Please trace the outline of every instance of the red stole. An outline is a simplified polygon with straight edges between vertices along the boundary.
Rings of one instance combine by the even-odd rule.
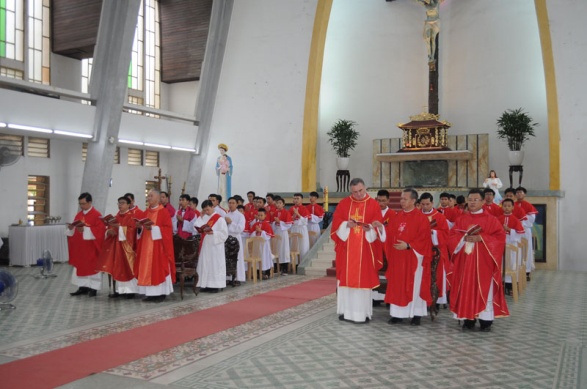
[[[213,213],[209,220],[204,224],[211,228],[212,228],[221,216],[221,215],[217,213]],[[200,242],[199,251],[200,253],[203,246],[204,240],[208,235],[208,234],[204,233],[200,234]]]

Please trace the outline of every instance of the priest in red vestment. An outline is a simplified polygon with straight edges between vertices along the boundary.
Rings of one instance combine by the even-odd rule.
[[[119,212],[112,221],[104,219],[107,228],[106,235],[98,261],[98,270],[110,274],[115,283],[114,292],[108,296],[114,298],[124,294],[128,299],[133,298],[138,291],[137,281],[134,272],[136,233],[135,213],[130,210],[131,201],[128,197],[124,196],[118,199],[118,204]]]
[[[478,189],[474,189],[469,192],[467,200],[469,213],[462,214],[452,229],[449,239],[449,250],[452,254],[454,265],[453,281],[451,289],[450,308],[456,319],[464,319],[463,330],[473,329],[475,325],[475,320],[479,319],[482,331],[489,331],[495,317],[504,317],[509,316],[502,285],[502,258],[504,251],[506,239],[504,228],[496,218],[483,210],[483,192]]]
[[[415,205],[419,193],[412,189],[404,189],[401,194],[400,203],[402,209],[387,227],[386,255],[388,262],[386,276],[388,280],[388,285],[385,302],[390,304],[390,324],[402,322],[404,318],[411,318],[411,325],[420,325],[421,317],[427,315],[427,308],[431,303],[431,293],[430,289],[432,246],[430,222]]]
[[[148,207],[144,212],[142,221],[137,223],[137,227],[142,226],[142,232],[137,243],[137,254],[134,268],[139,287],[139,292],[147,296],[143,301],[160,302],[164,300],[166,295],[172,294],[176,275],[173,241],[172,222],[169,212],[160,203],[161,192],[153,188],[147,195]]]
[[[69,262],[74,268],[72,276],[72,283],[78,286],[78,290],[69,294],[73,296],[87,294],[91,297],[96,296],[97,290],[101,290],[102,282],[101,273],[96,270],[98,258],[104,238],[105,226],[101,219],[102,214],[92,206],[92,195],[86,192],[78,197],[79,206],[81,210],[75,217],[73,223],[68,225],[66,232],[68,238]]]
[[[448,222],[443,214],[434,209],[433,202],[433,195],[427,192],[421,195],[420,199],[421,209],[422,213],[426,216],[431,224],[432,241],[433,249],[433,259],[437,249],[440,256],[436,269],[436,286],[438,289],[438,297],[436,301],[431,302],[437,305],[436,307],[431,307],[431,312],[440,304],[447,304],[447,297],[448,287],[446,275],[450,273],[451,265],[449,258],[448,248],[447,244],[449,231],[449,227]]]
[[[351,196],[344,199],[337,205],[333,217],[331,237],[335,243],[336,263],[336,272],[338,288],[337,295],[337,311],[340,320],[346,320],[359,323],[370,321],[372,314],[372,289],[379,285],[377,257],[373,243],[378,239],[385,241],[385,230],[382,223],[381,211],[377,202],[366,193],[364,181],[359,178],[355,178],[350,181]]]

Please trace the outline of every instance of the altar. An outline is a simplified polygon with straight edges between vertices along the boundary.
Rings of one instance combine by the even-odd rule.
[[[27,266],[36,265],[37,259],[41,258],[44,250],[49,250],[55,262],[68,262],[68,251],[67,238],[65,235],[66,224],[54,224],[56,225],[32,226],[22,226],[18,225],[9,227],[9,232],[10,252],[9,256],[10,260],[10,266]]]
[[[489,172],[489,139],[488,134],[447,135],[447,143],[449,150],[402,152],[402,138],[374,139],[373,144],[372,186],[376,188],[434,187],[469,188],[481,187]]]

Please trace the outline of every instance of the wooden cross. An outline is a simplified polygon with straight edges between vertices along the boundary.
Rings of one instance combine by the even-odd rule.
[[[157,176],[154,176],[155,179],[157,179],[157,188],[160,192],[162,188],[161,187],[162,180],[166,179],[166,177],[164,176],[162,176],[162,172],[161,168],[159,168]]]

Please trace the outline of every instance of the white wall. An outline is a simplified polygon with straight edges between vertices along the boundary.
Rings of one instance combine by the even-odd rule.
[[[380,0],[357,1],[351,0],[336,0],[333,4],[326,39],[322,77],[319,116],[319,142],[318,146],[319,168],[317,175],[320,185],[336,188],[336,156],[327,140],[326,134],[337,119],[345,119],[357,122],[360,135],[358,145],[351,155],[349,167],[351,176],[363,178],[367,184],[371,186],[372,168],[372,139],[398,137],[402,132],[396,127],[396,123],[409,121],[409,115],[420,113],[427,104],[427,71],[426,51],[422,38],[422,23],[425,17],[423,7],[414,2],[404,1],[387,2]]]
[[[372,139],[402,136],[397,123],[409,121],[409,116],[421,112],[428,103],[428,72],[426,50],[422,35],[425,9],[415,2],[398,2],[338,0],[333,3],[325,50],[320,109],[319,174],[320,184],[335,187],[335,155],[327,141],[326,133],[338,118],[356,120],[361,135],[358,146],[352,154],[349,168],[352,176],[361,176],[371,185]],[[495,133],[495,120],[505,109],[523,107],[538,123],[537,136],[528,143],[523,184],[533,189],[548,189],[548,158],[543,158],[548,152],[546,102],[541,52],[534,3],[530,0],[461,1],[447,0],[441,5],[440,66],[440,116],[453,124],[450,134]],[[508,177],[507,145],[490,134],[490,165],[502,177]]]
[[[550,0],[547,3],[551,29],[557,86],[559,114],[561,134],[561,186],[565,193],[560,205],[560,268],[566,270],[578,270],[587,271],[587,241],[584,237],[584,222],[587,218],[587,210],[582,202],[587,192],[587,183],[583,170],[586,163],[587,138],[585,134],[587,119],[587,98],[585,92],[587,81],[587,73],[584,65],[587,61],[587,38],[583,15],[587,14],[587,3],[579,0],[558,1]]]
[[[536,137],[531,139],[525,147],[524,176],[523,185],[532,189],[548,190],[549,186],[548,173],[549,166],[548,153],[548,131],[545,82],[541,48],[534,0],[494,0],[489,2],[481,0],[458,1],[448,0],[441,6],[441,65],[440,108],[441,116],[453,124],[450,133],[455,135],[475,133],[489,133],[489,168],[495,170],[505,184],[509,186],[508,171],[507,144],[495,136],[497,118],[507,109],[523,108],[539,124],[536,128]]]
[[[234,175],[232,181],[232,192],[243,195],[251,189],[263,194],[269,191],[298,191],[301,185],[301,137],[309,51],[317,0],[289,1],[258,0],[235,0],[211,129],[210,148],[199,190],[200,196],[215,192],[217,187],[217,179],[215,173],[215,162],[218,155],[217,147],[218,143],[227,143],[234,166]]]

